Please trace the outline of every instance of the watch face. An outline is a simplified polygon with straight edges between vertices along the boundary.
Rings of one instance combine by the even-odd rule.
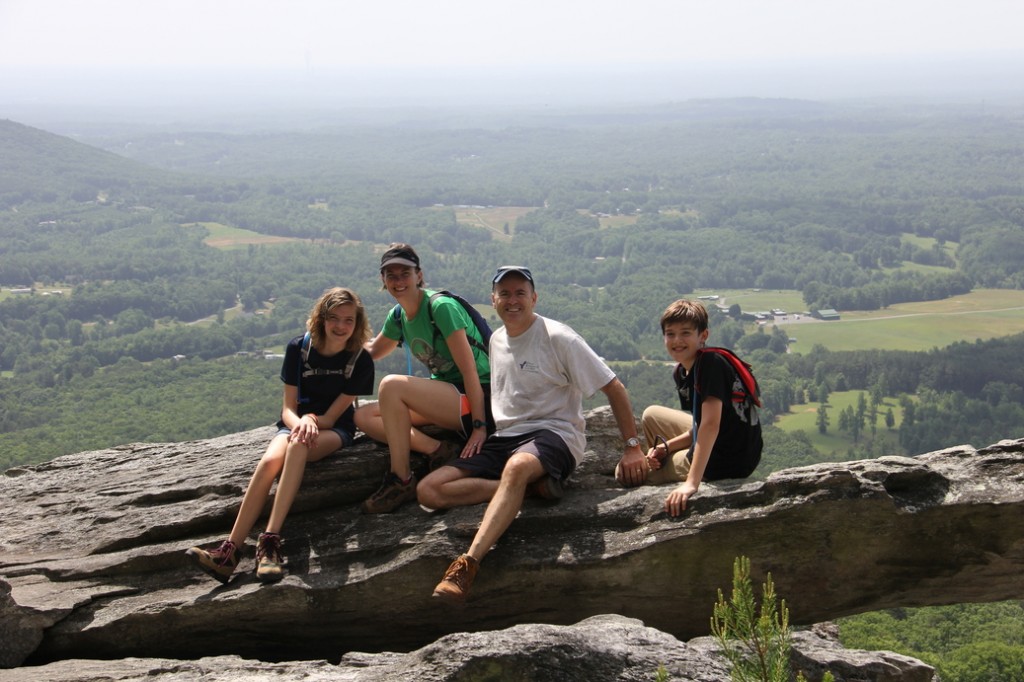
[[[632,447],[639,446],[640,442],[638,438],[634,437],[627,440],[626,443],[628,447]]]

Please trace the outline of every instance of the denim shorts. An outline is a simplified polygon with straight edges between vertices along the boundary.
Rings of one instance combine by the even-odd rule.
[[[341,447],[349,447],[353,444],[354,440],[353,436],[343,429],[339,428],[324,429],[330,431],[332,431],[338,435],[341,441]],[[276,435],[287,435],[291,433],[291,429],[284,427],[280,427],[278,430]]]

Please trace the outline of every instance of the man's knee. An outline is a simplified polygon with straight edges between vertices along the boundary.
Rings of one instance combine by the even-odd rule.
[[[417,484],[416,490],[417,502],[422,505],[431,509],[439,509],[444,506],[443,501],[438,488],[429,476]]]
[[[455,473],[446,470],[454,467],[441,467],[439,470],[428,475],[417,484],[416,493],[418,503],[431,509],[440,509],[448,507],[452,504],[444,492],[444,484],[459,477],[447,475]]]
[[[502,471],[501,479],[510,483],[521,483],[524,485],[537,478],[545,474],[544,469],[538,457],[531,453],[519,452],[510,457]]]

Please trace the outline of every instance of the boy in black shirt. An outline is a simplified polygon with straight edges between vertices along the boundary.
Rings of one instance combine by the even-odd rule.
[[[704,480],[748,477],[760,461],[763,443],[756,401],[727,355],[704,349],[709,334],[707,310],[698,302],[681,299],[670,305],[662,315],[660,322],[666,349],[677,364],[674,375],[682,409],[692,413],[660,406],[650,406],[643,414],[642,425],[649,447],[644,461],[633,464],[634,471],[616,470],[616,478],[625,485],[683,481],[666,499],[665,509],[672,516],[679,516]]]

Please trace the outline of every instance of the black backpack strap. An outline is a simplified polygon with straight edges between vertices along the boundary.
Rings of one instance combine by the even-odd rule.
[[[459,298],[447,290],[441,290],[434,293],[429,297],[428,304],[428,314],[430,323],[433,330],[435,338],[441,334],[434,319],[432,309],[434,301],[440,297],[444,296],[450,298],[464,308],[466,307]],[[489,351],[487,347],[467,332],[467,340],[471,346],[476,348],[487,356]],[[476,323],[469,311],[465,313],[470,316],[471,325],[476,326]]]
[[[311,343],[311,334],[308,330],[304,336],[300,348],[298,371],[296,384],[298,401],[299,404],[304,404],[309,402],[309,397],[303,398],[301,390],[301,384],[304,368],[308,360]]]
[[[397,345],[402,346],[404,342],[404,326],[402,320],[402,313],[400,305],[396,304],[392,309],[391,314],[394,322],[398,325],[400,332],[400,336]]]

